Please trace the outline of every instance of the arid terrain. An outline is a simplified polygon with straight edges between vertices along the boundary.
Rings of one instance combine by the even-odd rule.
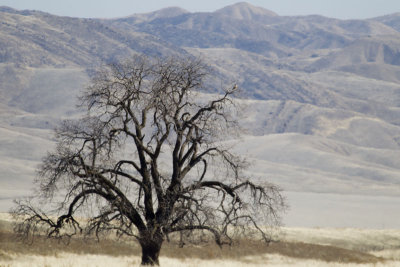
[[[243,93],[243,103],[246,107],[241,125],[247,131],[237,147],[239,153],[246,155],[252,165],[248,175],[280,185],[284,190],[291,208],[283,220],[287,225],[309,227],[321,226],[336,227],[400,228],[400,218],[397,211],[400,204],[399,174],[400,170],[400,86],[399,13],[363,20],[342,20],[318,16],[282,16],[268,10],[245,3],[239,3],[211,12],[190,12],[177,8],[168,8],[145,14],[134,14],[128,17],[112,19],[87,19],[55,16],[44,12],[0,7],[0,211],[5,212],[11,207],[13,198],[30,195],[37,165],[54,145],[53,130],[61,119],[75,118],[81,114],[76,108],[76,97],[89,82],[94,72],[101,65],[140,54],[151,56],[191,55],[201,59],[210,66],[215,76],[207,88],[206,93],[236,83]]]
[[[39,11],[0,7],[0,212],[7,212],[13,204],[13,199],[30,195],[38,163],[55,144],[53,130],[62,119],[74,119],[84,113],[76,107],[79,92],[88,85],[95,71],[103,64],[113,62],[139,54],[162,57],[178,55],[197,57],[209,65],[214,76],[200,94],[204,97],[222,87],[237,84],[242,91],[242,99],[238,100],[244,111],[239,125],[245,130],[240,140],[226,140],[236,143],[235,152],[246,157],[251,165],[247,176],[280,185],[291,209],[282,217],[285,226],[274,232],[274,241],[268,245],[255,240],[240,240],[234,245],[220,248],[213,243],[180,246],[175,239],[164,243],[160,258],[161,266],[358,266],[400,266],[400,126],[400,13],[362,20],[340,20],[317,15],[305,16],[285,16],[245,3],[239,3],[213,12],[190,12],[177,8],[167,8],[150,13],[112,19],[88,19],[57,16]],[[140,266],[141,249],[133,240],[108,238],[102,240],[75,238],[67,245],[62,242],[39,237],[31,244],[21,242],[13,232],[13,222],[8,213],[0,213],[0,267]]]
[[[309,228],[283,228],[276,232],[275,240],[268,245],[259,241],[249,240],[242,240],[236,245],[220,248],[214,244],[190,245],[179,248],[178,243],[172,240],[170,243],[166,242],[161,252],[160,266],[265,266],[327,266],[400,266],[400,230],[385,230]],[[79,238],[73,239],[68,244],[39,237],[32,244],[20,243],[12,231],[12,220],[9,214],[4,213],[0,215],[0,267],[27,266],[119,266],[140,266],[140,247],[131,240],[116,240],[112,238],[108,238],[99,242],[93,239],[84,240]]]

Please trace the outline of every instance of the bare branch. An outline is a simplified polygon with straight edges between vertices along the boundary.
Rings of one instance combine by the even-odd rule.
[[[69,237],[82,232],[87,235],[94,235],[99,238],[105,233],[115,232],[119,236],[126,235],[136,238],[143,250],[142,263],[156,264],[162,243],[169,233],[182,232],[182,237],[203,241],[203,233],[211,233],[217,245],[232,244],[235,234],[256,230],[265,241],[269,240],[263,228],[271,223],[278,224],[280,211],[285,208],[285,202],[278,187],[267,183],[259,184],[253,180],[243,177],[243,170],[247,167],[245,161],[222,145],[227,141],[237,137],[236,105],[233,97],[237,90],[237,86],[230,86],[219,95],[207,95],[199,92],[204,89],[210,69],[198,59],[176,57],[172,58],[154,59],[138,56],[130,60],[110,65],[100,70],[80,97],[81,105],[87,107],[89,113],[81,119],[64,121],[56,130],[56,149],[46,156],[38,170],[37,185],[37,195],[33,202],[18,202],[14,214],[19,220],[16,231],[30,238],[37,234],[44,234],[50,237]],[[45,211],[38,208],[38,203],[54,203],[56,209]],[[75,218],[77,214],[88,216],[87,220],[80,221]],[[218,174],[213,176],[210,170],[218,170]],[[201,235],[192,235],[195,231]]]

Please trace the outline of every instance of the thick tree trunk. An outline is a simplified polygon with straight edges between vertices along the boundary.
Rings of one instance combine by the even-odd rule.
[[[147,235],[142,235],[142,236],[139,242],[141,246],[142,250],[142,260],[141,265],[159,265],[159,256],[161,248],[163,241],[161,234],[156,234],[155,236]]]

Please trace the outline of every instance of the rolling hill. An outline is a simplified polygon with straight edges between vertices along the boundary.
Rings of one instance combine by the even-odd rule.
[[[76,108],[76,97],[81,89],[88,84],[93,71],[102,64],[117,61],[135,54],[145,54],[150,56],[191,55],[202,59],[211,66],[215,77],[209,84],[211,93],[221,86],[236,83],[242,88],[244,115],[240,123],[247,132],[236,148],[241,153],[246,153],[253,164],[250,173],[262,179],[267,178],[295,194],[311,193],[340,195],[344,199],[357,195],[369,197],[391,197],[393,203],[399,203],[400,194],[400,15],[396,14],[365,20],[341,20],[319,16],[288,17],[245,3],[239,3],[210,13],[192,13],[177,7],[115,19],[86,19],[56,16],[38,11],[17,10],[0,6],[0,209],[6,210],[12,197],[27,195],[35,175],[35,167],[52,145],[52,130],[60,119],[79,116],[82,111]],[[301,214],[296,212],[296,199],[292,210],[300,218]],[[399,217],[392,217],[396,224],[400,227]]]

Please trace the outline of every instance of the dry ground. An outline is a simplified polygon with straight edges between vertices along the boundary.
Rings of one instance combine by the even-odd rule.
[[[160,261],[162,266],[263,266],[267,265],[276,266],[400,266],[400,231],[394,230],[379,231],[375,230],[340,229],[309,229],[283,228],[279,236],[280,241],[274,242],[268,246],[264,243],[252,240],[241,240],[236,246],[219,248],[213,243],[196,246],[192,245],[178,248],[177,242],[165,243],[162,250]],[[70,244],[66,245],[55,240],[50,240],[43,238],[37,238],[33,244],[25,244],[18,241],[11,230],[12,224],[10,219],[4,213],[0,218],[0,267],[33,266],[138,266],[140,262],[140,247],[133,241],[108,239],[98,242],[94,240],[85,240],[78,238],[71,240]]]

